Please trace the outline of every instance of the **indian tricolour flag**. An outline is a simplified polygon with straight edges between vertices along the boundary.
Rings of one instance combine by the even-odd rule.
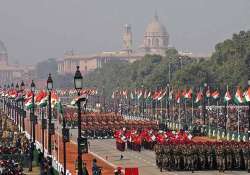
[[[192,89],[188,89],[190,90],[185,92],[187,93],[184,94],[184,98],[189,99],[193,98],[192,97]]]
[[[54,108],[55,108],[58,102],[59,102],[59,98],[57,94],[55,94],[57,93],[53,91],[51,94],[51,107]]]
[[[29,99],[26,99],[24,103],[27,110],[29,110],[33,107],[32,102],[32,98],[27,98]]]
[[[178,90],[177,94],[175,95],[175,99],[177,103],[180,103],[181,99],[181,92]]]
[[[243,96],[241,91],[240,88],[237,88],[237,90],[234,97],[234,101],[236,104],[240,104],[243,103]]]
[[[231,100],[232,98],[229,91],[227,89],[227,93],[226,91],[224,98],[224,102],[227,102]]]
[[[199,91],[196,96],[195,104],[196,103],[197,103],[201,101],[203,97],[203,95],[201,91]]]
[[[247,91],[244,92],[244,101],[246,102],[250,102],[250,86]]]
[[[47,95],[46,91],[42,90],[40,91],[39,91],[37,95],[35,97],[35,102],[37,106],[41,107],[45,107],[47,104]]]
[[[220,95],[218,91],[216,91],[218,90],[214,91],[211,95],[213,99],[218,99]]]
[[[163,91],[159,97],[156,99],[159,101],[164,98],[166,94],[166,90],[164,91]]]

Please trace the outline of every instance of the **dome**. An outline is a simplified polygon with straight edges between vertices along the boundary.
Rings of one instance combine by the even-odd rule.
[[[7,50],[3,42],[0,40],[0,54],[7,54]]]
[[[165,26],[161,24],[157,15],[155,15],[153,19],[148,25],[145,32],[145,36],[168,36],[167,30],[166,30]]]
[[[164,25],[161,24],[157,15],[155,15],[153,19],[148,25],[146,29],[144,34],[143,45],[142,47],[146,53],[153,54],[159,54],[164,55],[169,43],[169,36],[167,31]]]

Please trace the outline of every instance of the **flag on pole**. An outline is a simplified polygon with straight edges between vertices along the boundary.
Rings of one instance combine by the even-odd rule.
[[[30,110],[33,106],[32,102],[32,98],[29,98],[25,100],[24,104],[27,110]]]
[[[250,102],[250,86],[247,91],[244,92],[244,101],[246,102]]]
[[[47,104],[47,94],[45,90],[40,90],[36,96],[35,97],[35,102],[37,106],[41,107],[45,107]]]
[[[201,91],[199,91],[196,96],[195,104],[196,103],[197,103],[201,101],[203,97],[203,95]]]
[[[206,97],[208,98],[212,97],[211,96],[210,88],[208,86],[206,93]]]
[[[162,92],[157,99],[159,101],[164,98],[166,94],[166,90]]]
[[[186,92],[184,95],[184,98],[189,99],[193,98],[192,97],[192,89],[191,88],[187,91]]]
[[[59,102],[59,98],[56,93],[57,92],[52,91],[51,96],[51,107],[54,108],[55,108],[58,102]]]
[[[226,91],[224,98],[224,102],[227,102],[231,100],[232,98],[229,91],[227,89],[227,93]]]
[[[159,100],[157,99],[161,96],[162,92],[161,90],[156,90],[152,96],[153,100]]]
[[[220,95],[218,91],[216,91],[218,90],[214,91],[211,95],[213,99],[218,99]]]
[[[179,103],[180,103],[181,98],[181,94],[180,90],[178,90],[176,95],[175,98],[176,102]]]
[[[134,97],[133,92],[131,90],[130,97],[133,101]]]
[[[173,91],[172,89],[169,93],[168,101],[169,100],[170,102],[173,98]]]
[[[142,90],[138,90],[137,94],[137,98],[140,99],[140,97],[141,97],[143,93]]]
[[[59,102],[56,104],[57,110],[62,116],[64,113],[63,106],[60,99],[59,98]]]
[[[243,95],[239,87],[238,87],[234,97],[234,101],[236,104],[240,104],[243,103]]]
[[[151,95],[151,91],[149,91],[146,96],[146,101],[151,101],[152,100]]]

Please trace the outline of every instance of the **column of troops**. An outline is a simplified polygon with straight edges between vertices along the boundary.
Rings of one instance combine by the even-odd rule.
[[[128,128],[136,128],[140,127],[142,128],[147,127],[151,127],[156,125],[156,123],[151,121],[135,120],[125,120],[122,116],[117,114],[113,112],[100,113],[94,112],[86,112],[81,114],[82,118],[82,129],[85,133],[87,137],[96,138],[112,138],[115,130],[125,127]],[[68,127],[73,127],[71,128],[77,127],[78,118],[77,117],[77,113],[75,109],[70,109],[70,108],[65,110],[65,112],[64,116],[66,120]],[[60,121],[62,121],[61,118]]]
[[[229,141],[227,142],[206,142],[202,143],[192,142],[184,144],[182,143],[167,143],[163,145],[158,145],[160,144],[155,145],[156,159],[156,163],[158,167],[159,167],[161,171],[164,169],[169,171],[174,170],[186,171],[207,170],[217,170],[221,171],[230,170],[246,170],[250,169],[250,143],[246,142],[239,142]]]

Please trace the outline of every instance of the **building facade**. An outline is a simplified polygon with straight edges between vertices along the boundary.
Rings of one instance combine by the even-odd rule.
[[[28,79],[30,78],[29,74],[30,68],[18,65],[10,65],[8,61],[8,53],[6,48],[3,42],[0,39],[0,85],[2,86],[6,83],[16,82],[20,82],[22,80]]]
[[[133,49],[133,42],[132,29],[131,25],[126,24],[123,31],[122,40],[123,48],[119,51],[107,52],[103,52],[91,55],[87,55],[75,54],[73,51],[65,53],[63,58],[58,61],[58,74],[74,74],[76,70],[76,66],[79,65],[81,71],[85,74],[94,70],[102,67],[104,63],[117,61],[120,62],[132,62],[142,59],[145,54],[154,54],[165,55],[165,52],[168,47],[169,41],[169,35],[164,25],[160,22],[159,18],[156,14],[146,28],[143,39],[143,44],[137,49]]]

